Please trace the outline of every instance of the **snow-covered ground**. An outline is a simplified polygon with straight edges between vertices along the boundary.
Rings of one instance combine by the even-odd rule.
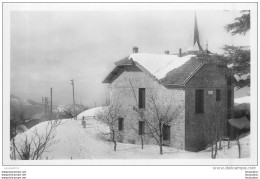
[[[249,103],[250,105],[250,96],[243,96],[245,97],[236,98],[235,97],[234,102],[238,104]]]
[[[239,88],[235,88],[234,95],[234,100],[235,104],[241,104],[246,103],[250,104],[250,87],[248,86],[246,86],[242,88],[237,89]]]
[[[100,106],[98,108],[90,109],[78,115],[78,120],[70,119],[63,119],[61,125],[57,129],[57,138],[58,142],[52,145],[48,152],[45,152],[42,159],[82,159],[164,159],[162,158],[169,159],[173,158],[184,159],[191,159],[196,158],[207,159],[211,159],[211,151],[209,149],[195,153],[168,147],[163,147],[163,155],[159,155],[159,147],[156,145],[145,145],[143,150],[140,145],[134,144],[118,143],[117,147],[117,151],[113,151],[113,144],[107,141],[108,136],[104,136],[99,132],[108,132],[109,128],[104,124],[99,122],[93,117],[97,111],[102,110]],[[217,158],[238,158],[238,148],[235,141],[231,141],[231,148],[228,150],[225,142],[224,148],[218,152]],[[46,121],[37,125],[23,133],[16,136],[16,142],[23,141],[26,135],[30,135],[33,130],[37,128],[39,133],[43,133],[48,122]],[[241,139],[242,158],[246,158],[250,157],[250,134]],[[85,116],[87,126],[83,129],[81,117]]]

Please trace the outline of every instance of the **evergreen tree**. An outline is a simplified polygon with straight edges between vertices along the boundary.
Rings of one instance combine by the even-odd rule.
[[[235,74],[240,77],[243,77],[237,82],[237,86],[241,87],[246,86],[250,86],[250,47],[244,46],[232,46],[226,45],[222,48],[225,52],[224,58],[229,67],[233,74]],[[245,11],[241,11],[241,16],[234,19],[234,22],[230,24],[227,24],[224,28],[233,35],[239,34],[240,35],[245,35],[250,29],[250,11],[248,10],[243,10]]]
[[[250,12],[249,10],[245,10],[240,12],[243,14],[239,17],[235,18],[234,22],[225,26],[226,31],[231,33],[233,35],[239,34],[241,35],[245,35],[250,29]]]

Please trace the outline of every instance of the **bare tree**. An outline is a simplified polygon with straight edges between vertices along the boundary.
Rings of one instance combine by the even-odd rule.
[[[211,112],[212,117],[207,118],[204,122],[204,129],[202,130],[203,132],[206,131],[206,135],[209,137],[211,148],[211,158],[214,159],[216,158],[218,149],[220,149],[221,149],[221,138],[223,137],[224,133],[225,126],[226,122],[223,118],[221,110],[220,110],[221,108],[220,104],[216,104],[213,112]],[[220,142],[219,144],[219,148],[218,147],[218,142]]]
[[[74,106],[69,104],[65,106],[64,106],[62,110],[60,111],[57,110],[57,111],[59,114],[60,115],[59,118],[69,118],[74,119],[72,118],[77,119],[75,118],[74,117]],[[75,104],[75,116],[76,116],[81,113],[81,112],[85,110],[84,106],[82,105]]]
[[[71,118],[72,119],[74,115],[73,116],[73,112],[71,108],[68,108],[62,112],[65,114],[61,117]]]
[[[113,100],[108,107],[104,108],[97,113],[97,120],[102,122],[108,126],[110,131],[108,132],[106,132],[100,131],[101,134],[110,136],[110,141],[111,139],[114,144],[114,152],[115,150],[116,152],[117,142],[122,136],[119,131],[118,128],[118,124],[119,122],[121,105],[119,104],[118,100]]]
[[[131,124],[131,129],[135,131],[135,133],[139,135],[140,137],[141,145],[141,149],[144,149],[144,141],[146,136],[149,137],[150,137],[149,132],[147,132],[141,127],[145,127],[143,126],[136,127],[136,124]],[[135,107],[134,106],[134,110],[137,112],[138,116],[137,118],[134,118],[136,122],[137,123],[146,121],[145,117],[146,117],[143,112],[139,110]]]
[[[238,129],[236,129],[236,141],[238,148],[239,159],[240,157],[241,159],[241,147],[239,139],[240,139],[239,135],[238,134]]]
[[[13,145],[13,149],[11,150],[15,150],[17,152],[18,156],[12,156],[13,161],[14,160],[19,158],[21,160],[36,160],[41,159],[42,155],[44,152],[48,152],[47,149],[48,149],[54,144],[59,141],[56,138],[56,131],[57,127],[61,124],[61,120],[51,120],[53,121],[48,121],[43,133],[40,133],[37,128],[34,129],[31,134],[25,136],[24,140],[18,142],[14,142]]]
[[[160,150],[160,154],[163,154],[163,148],[162,150],[163,140],[163,128],[166,126],[170,126],[173,122],[179,116],[183,109],[183,107],[181,106],[174,107],[172,100],[173,98],[170,99],[166,105],[161,102],[163,101],[160,102],[159,98],[151,92],[148,96],[148,101],[147,116],[145,119],[145,123],[151,136],[154,138],[159,146]]]
[[[146,117],[147,117],[142,110],[139,110],[138,105],[137,97],[136,97],[132,83],[130,79],[129,78],[129,82],[134,96],[136,104],[136,107],[132,108],[137,112],[139,118],[135,118],[137,123],[141,122],[140,121],[144,122],[146,121]],[[149,137],[149,133],[145,132],[146,131],[135,127],[135,125],[133,125],[131,126],[134,131],[139,134],[141,142],[141,149],[145,148],[144,147],[144,139],[145,135],[148,135]]]
[[[14,145],[15,141],[15,136],[17,135],[19,126],[23,125],[25,123],[24,112],[24,107],[23,109],[22,105],[12,104],[11,102],[10,107],[10,139],[12,143],[11,145]],[[15,157],[13,158],[15,159],[16,154],[15,150],[11,150],[14,151],[10,154]]]
[[[241,150],[242,148],[241,149],[240,139],[243,135],[240,134],[239,130],[242,130],[247,128],[249,124],[246,122],[242,123],[244,122],[237,122],[239,121],[236,121],[240,119],[232,118],[234,119],[229,119],[229,121],[228,121],[231,126],[235,129],[236,137],[235,135],[235,140],[238,147],[238,157],[241,158]],[[246,116],[245,116],[241,118],[241,121],[244,117],[244,120],[248,120],[246,118]]]
[[[153,138],[159,146],[161,156],[163,153],[163,134],[165,130],[165,127],[169,126],[173,123],[183,110],[183,106],[179,105],[177,106],[173,104],[173,95],[167,97],[169,98],[165,99],[160,99],[157,92],[151,88],[149,88],[147,98],[147,104],[148,104],[146,109],[140,109],[138,106],[138,101],[135,95],[133,87],[130,78],[129,80],[135,99],[136,103],[136,107],[134,107],[135,110],[142,121],[144,121],[145,125],[148,130],[146,134]],[[141,134],[141,140],[143,136]]]

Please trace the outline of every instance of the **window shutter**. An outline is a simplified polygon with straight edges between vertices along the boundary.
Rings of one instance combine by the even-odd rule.
[[[142,95],[141,88],[139,88],[139,108],[142,108],[142,102],[141,104],[142,99]]]
[[[123,130],[123,118],[119,118],[118,123],[118,129],[119,131]]]
[[[166,126],[164,124],[162,130],[163,136],[163,140],[166,140],[166,136],[167,138],[166,133]]]
[[[222,90],[218,89],[216,91],[216,101],[221,101],[221,91]]]
[[[145,88],[139,88],[139,108],[145,108]]]
[[[170,140],[170,126],[167,126],[167,140]]]
[[[141,121],[139,121],[139,135],[142,135],[141,126]]]
[[[204,90],[202,89],[196,89],[195,92],[195,113],[203,113],[204,111]]]
[[[145,89],[143,89],[142,92],[142,108],[145,108]]]
[[[145,131],[144,132],[145,128],[144,121],[139,121],[139,135],[144,135]]]
[[[145,133],[145,122],[143,122],[142,125],[142,135],[146,134]]]
[[[170,126],[166,125],[163,125],[162,134],[163,132],[163,140],[170,140]]]

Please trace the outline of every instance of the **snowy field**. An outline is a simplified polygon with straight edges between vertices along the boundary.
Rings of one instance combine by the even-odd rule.
[[[190,152],[168,147],[163,147],[163,155],[159,155],[159,147],[156,145],[145,145],[143,150],[140,145],[134,144],[118,143],[117,147],[117,151],[113,151],[113,144],[107,141],[108,136],[101,135],[101,132],[105,132],[109,131],[108,127],[94,119],[96,111],[103,109],[99,107],[88,110],[78,115],[78,120],[70,119],[63,119],[61,125],[57,129],[56,139],[58,140],[48,151],[43,154],[42,159],[54,160],[57,159],[64,159],[68,160],[75,159],[172,159],[176,158],[181,159],[211,159],[211,153],[210,149],[198,152]],[[231,148],[228,149],[225,142],[223,150],[218,151],[217,158],[238,158],[238,148],[235,141],[231,141]],[[241,155],[242,158],[250,158],[250,135],[247,135],[240,140],[242,150]],[[47,122],[42,122],[25,132],[16,136],[16,142],[18,143],[24,140],[26,135],[30,135],[34,128],[37,128],[39,133],[44,132]],[[83,128],[81,119],[84,115],[87,123],[86,128]]]

